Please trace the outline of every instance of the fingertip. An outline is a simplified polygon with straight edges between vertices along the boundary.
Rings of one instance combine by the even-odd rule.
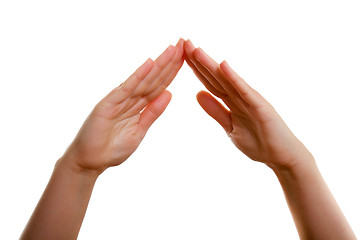
[[[198,102],[199,101],[199,97],[202,97],[200,96],[202,91],[200,91],[196,94],[196,98]]]
[[[158,97],[159,104],[158,106],[160,114],[166,109],[170,102],[172,98],[172,95],[170,91],[166,90]]]
[[[164,111],[167,106],[170,102],[172,98],[172,95],[170,91],[166,90],[165,90],[160,94],[155,98],[155,99],[150,102],[150,105],[155,106],[156,106],[157,109],[164,109],[160,111],[160,112]]]
[[[170,91],[166,90],[164,90],[159,96],[155,98],[152,102],[157,102],[159,106],[160,105],[164,107],[160,107],[165,109],[166,107],[170,102],[172,98],[172,93]]]
[[[185,41],[185,45],[186,44],[190,46],[194,46],[194,44],[190,41],[192,40],[188,39]]]
[[[193,52],[193,56],[196,57],[194,58],[198,60],[199,54],[199,48],[195,48]]]
[[[181,54],[181,59],[185,60],[184,59],[184,41],[185,43],[184,39],[180,38],[176,46],[178,49],[178,50]]]
[[[148,58],[136,71],[138,78],[141,79],[147,75],[149,73],[153,66],[154,62],[151,58]]]
[[[148,58],[145,63],[148,64],[153,64],[155,62],[150,58]]]
[[[226,60],[223,60],[220,64],[220,66],[224,66],[228,64],[227,63]]]
[[[169,51],[174,51],[175,47],[176,46],[170,45],[169,46],[167,49]]]
[[[192,51],[194,51],[196,48],[194,44],[189,40],[188,40],[184,43],[185,45],[185,47]]]
[[[212,97],[211,96],[211,94],[203,90],[199,91],[196,95],[196,98],[199,103],[206,98]]]
[[[172,57],[174,57],[176,53],[176,49],[173,45],[169,45],[163,53],[159,56],[158,57],[154,62],[154,63],[159,61],[160,59],[164,59],[162,60],[160,61],[165,61],[165,62],[169,61]]]
[[[227,61],[225,60],[223,60],[220,64],[220,66],[221,70],[225,71],[229,69],[230,69],[230,67]]]
[[[177,43],[177,46],[183,45],[185,41],[183,38],[180,38]]]
[[[221,72],[222,71],[225,75],[226,77],[232,81],[239,76],[235,73],[235,72],[230,66],[227,61],[224,60],[220,65]]]
[[[227,133],[231,130],[231,116],[229,111],[218,101],[209,93],[205,91],[199,91],[197,95],[197,99],[199,104],[207,114],[211,116],[214,119],[224,128]]]
[[[197,95],[197,96],[205,94],[206,94],[208,93],[204,90],[202,90],[198,92]]]
[[[165,90],[164,91],[162,94],[169,98],[170,98],[170,101],[172,97],[172,93],[168,90],[167,89]]]
[[[171,44],[170,44],[164,52],[165,53],[170,54],[175,53],[175,51],[176,47]]]
[[[197,60],[199,60],[200,59],[202,54],[204,51],[199,47],[194,50],[194,55]]]
[[[185,54],[189,56],[195,48],[194,45],[189,41],[191,40],[187,40],[186,42],[185,40],[184,46],[184,50]]]
[[[141,111],[139,125],[146,131],[147,131],[157,118],[164,112],[170,102],[171,98],[171,94],[168,90],[164,90],[160,95],[150,102],[142,112]]]

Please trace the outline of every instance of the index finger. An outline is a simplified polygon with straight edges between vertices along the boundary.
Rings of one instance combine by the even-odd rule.
[[[248,85],[229,65],[226,61],[223,61],[220,65],[220,67],[222,71],[226,77],[232,84],[239,94],[243,99],[246,102],[251,106],[255,107],[256,108],[263,106],[266,101],[262,96]]]

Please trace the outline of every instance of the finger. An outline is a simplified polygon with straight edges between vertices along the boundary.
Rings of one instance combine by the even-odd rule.
[[[142,129],[146,132],[155,121],[164,111],[169,103],[171,99],[171,94],[170,92],[166,90],[159,96],[147,105],[145,109],[141,112],[140,117],[139,124]]]
[[[135,99],[131,99],[134,100],[123,110],[125,110],[131,114],[138,113],[147,105],[152,101],[155,99],[164,92],[167,86],[166,84],[159,86],[157,89],[147,95],[143,97],[139,97]],[[169,75],[169,79],[172,80],[176,75],[178,71],[179,70],[174,69]]]
[[[226,81],[221,71],[220,66],[217,62],[213,60],[210,56],[205,53],[205,51],[200,48],[198,48],[194,50],[194,55],[197,60],[198,60],[199,64],[203,66],[209,73],[213,78],[216,83],[222,87],[223,91],[227,93],[227,95],[235,95],[232,97],[238,97],[238,94],[230,82]]]
[[[148,58],[145,63],[140,66],[127,80],[118,87],[108,94],[108,96],[106,97],[108,101],[114,104],[118,104],[128,98],[139,83],[140,82],[146,77],[153,67],[154,63],[152,59]]]
[[[174,68],[168,75],[167,79],[159,86],[154,90],[146,96],[147,101],[151,101],[161,94],[168,86],[175,77],[177,74],[180,68],[179,66],[178,68]]]
[[[248,104],[236,90],[233,85],[231,81],[225,76],[221,69],[219,64],[216,62],[209,56],[200,48],[197,48],[194,52],[194,54],[199,63],[205,67],[210,73],[222,86],[225,90],[227,94],[227,98],[232,104],[228,105],[227,103],[230,102],[222,98],[225,102],[230,108],[232,110],[236,109],[240,110],[244,112],[247,112]]]
[[[229,133],[233,130],[232,127],[231,115],[229,111],[219,102],[209,93],[204,91],[202,91],[197,94],[197,99],[202,108],[213,118],[224,128],[227,133]]]
[[[132,95],[133,97],[142,96],[143,96],[145,91],[152,82],[153,80],[157,78],[162,71],[166,68],[171,60],[172,60],[176,53],[176,49],[174,46],[170,45],[154,62],[154,66],[153,67],[147,76],[141,81],[133,92]]]
[[[220,65],[220,67],[222,71],[226,77],[232,84],[237,91],[245,102],[249,104],[250,106],[257,107],[263,106],[266,101],[262,96],[253,89],[239,76],[237,74],[229,65],[226,61],[223,61]]]
[[[176,46],[176,51],[175,55],[172,59],[164,69],[153,81],[147,89],[143,91],[143,93],[138,97],[134,99],[136,104],[131,104],[128,109],[132,112],[138,112],[142,110],[147,104],[159,96],[168,86],[175,77],[181,67],[183,63],[183,44],[184,40],[181,38]]]
[[[144,96],[148,96],[146,97],[151,100],[155,98],[165,90],[170,84],[175,77],[178,72],[183,64],[184,59],[183,58],[183,46],[184,40],[180,39],[177,44],[176,47],[176,51],[175,55],[169,63],[159,75],[150,85],[144,93]]]
[[[188,64],[195,74],[208,90],[218,97],[224,96],[224,92],[225,93],[223,89],[213,76],[209,73],[207,69],[202,66],[195,57],[194,54],[195,47],[194,46],[190,40],[187,40],[184,45],[185,57],[186,60]]]
[[[229,98],[228,95],[221,93],[214,88],[207,80],[197,69],[187,57],[185,54],[185,59],[188,64],[195,74],[208,90],[217,97],[221,98],[228,107],[233,110],[242,111],[246,111],[244,104],[240,101],[242,101],[242,99],[238,99],[235,101]],[[234,102],[237,102],[238,104],[237,106]]]

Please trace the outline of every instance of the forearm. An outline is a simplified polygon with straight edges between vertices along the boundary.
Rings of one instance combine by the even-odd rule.
[[[82,223],[92,191],[94,185],[98,175],[98,173],[92,172],[86,172],[79,169],[69,161],[63,161],[66,159],[60,159],[55,166],[53,173],[47,186],[20,239],[76,239]]]
[[[356,238],[351,228],[327,186],[318,169],[314,160],[312,158],[307,161],[297,165],[290,169],[274,170],[280,182],[301,239],[356,239]]]

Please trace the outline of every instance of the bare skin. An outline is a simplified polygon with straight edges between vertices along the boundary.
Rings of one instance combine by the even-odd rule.
[[[109,167],[118,165],[125,161],[136,149],[144,137],[147,131],[152,124],[164,111],[171,99],[170,91],[165,90],[177,74],[183,63],[183,46],[184,40],[180,39],[176,47],[171,46],[153,62],[150,58],[131,76],[122,84],[109,93],[106,97],[99,102],[86,120],[76,137],[65,153],[57,162],[51,178],[20,239],[76,239],[78,235],[94,185],[98,176]]]
[[[140,67],[122,84],[111,92],[97,104],[86,120],[72,143],[61,158],[57,162],[50,180],[20,239],[76,239],[78,235],[96,179],[102,173],[108,168],[123,163],[137,148],[152,124],[164,111],[171,99],[171,94],[165,89],[172,81],[181,67],[185,59],[196,75],[211,93],[203,91],[198,93],[197,98],[202,108],[222,126],[236,147],[253,160],[264,163],[275,172],[283,189],[301,239],[357,239],[322,177],[311,154],[289,129],[275,110],[265,99],[234,72],[226,62],[218,64],[199,48],[195,48],[191,42],[180,39],[176,47],[171,46],[153,62],[150,58]],[[221,99],[228,108],[224,107],[213,95]]]
[[[204,91],[198,92],[197,99],[203,109],[222,126],[236,147],[253,160],[261,162],[269,166],[276,173],[282,187],[301,239],[357,239],[322,177],[311,154],[289,129],[275,110],[258,92],[253,89],[240,77],[232,70],[227,62],[217,63],[200,48],[196,48],[189,40],[184,43],[185,59],[196,75],[205,86],[212,94]],[[213,95],[221,99],[228,108],[224,107]]]

